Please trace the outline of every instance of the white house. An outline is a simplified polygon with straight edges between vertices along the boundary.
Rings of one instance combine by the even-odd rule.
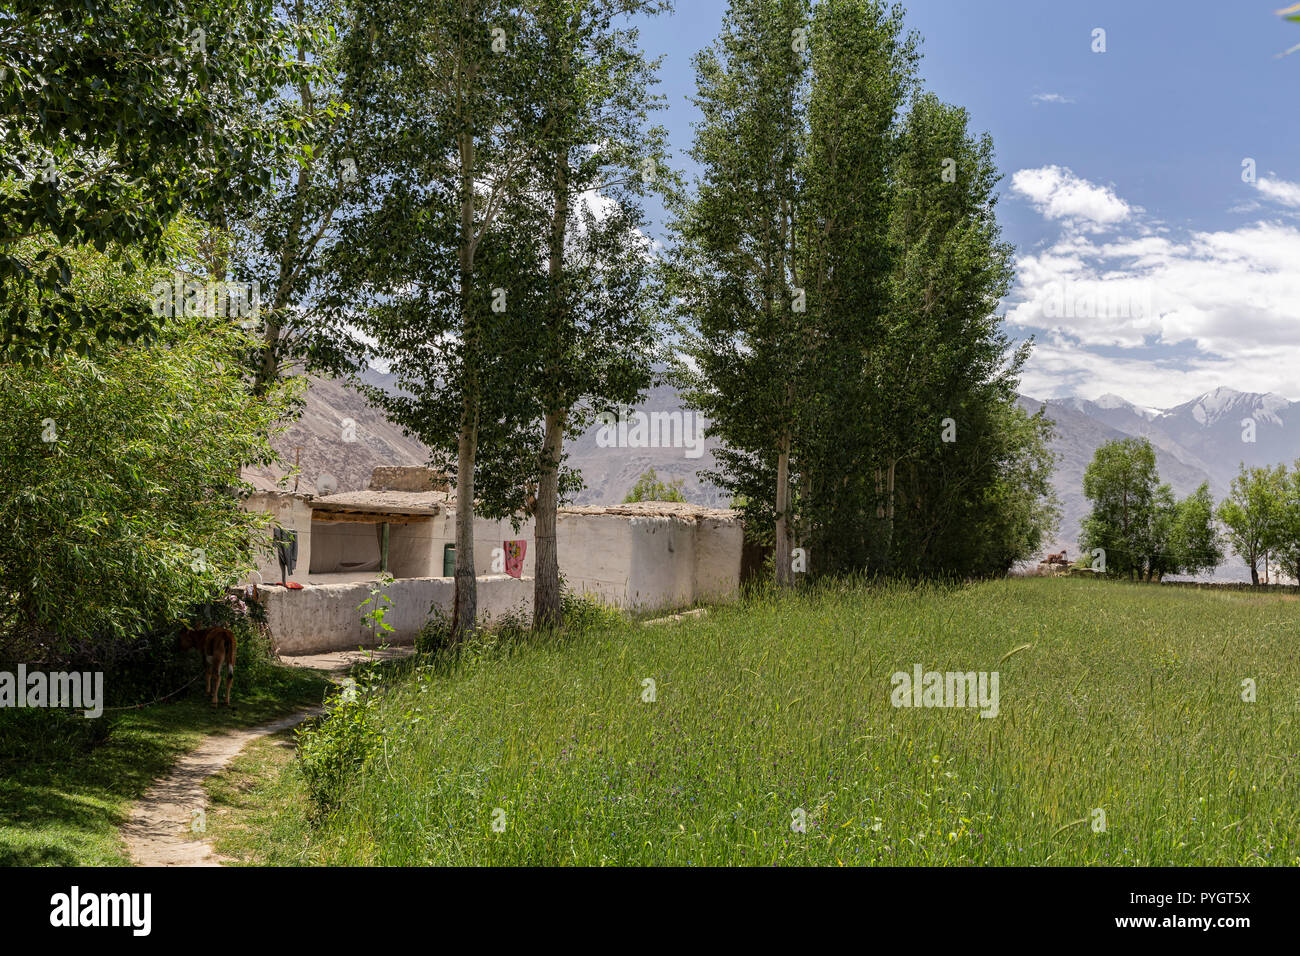
[[[444,483],[423,468],[376,468],[368,490],[320,496],[260,491],[249,498],[246,507],[271,513],[280,526],[297,533],[297,565],[290,579],[304,586],[300,590],[279,588],[281,573],[274,551],[266,553],[259,569],[273,636],[282,653],[304,653],[351,648],[374,640],[364,629],[359,605],[369,597],[371,584],[385,571],[396,578],[386,591],[390,603],[385,621],[395,629],[386,638],[395,643],[410,642],[436,606],[450,614],[454,599],[448,548],[454,548],[456,499]],[[736,512],[679,503],[647,502],[606,507],[565,507],[557,517],[557,542],[561,573],[569,588],[624,608],[657,609],[733,599],[739,592],[744,529]],[[475,520],[475,551],[480,619],[488,621],[509,613],[531,614],[535,553],[533,521],[525,518],[516,531],[510,521]],[[520,580],[504,573],[504,542],[524,540],[527,550]]]

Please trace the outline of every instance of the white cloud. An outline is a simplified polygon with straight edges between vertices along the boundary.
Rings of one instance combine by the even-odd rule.
[[[1036,103],[1070,104],[1074,102],[1073,99],[1058,93],[1040,93],[1032,95],[1031,100]]]
[[[1239,364],[1225,360],[1198,359],[1185,364],[1139,356],[1105,356],[1085,349],[1067,336],[1048,334],[1036,342],[1032,358],[1022,375],[1020,392],[1038,399],[1117,394],[1139,406],[1155,409],[1170,408],[1231,381],[1256,381],[1253,377],[1242,379],[1243,369]]]
[[[1040,249],[1022,253],[1017,260],[1017,285],[1008,301],[1008,322],[1037,337],[1037,346],[1022,377],[1022,392],[1038,397],[1114,392],[1143,406],[1168,407],[1219,386],[1300,396],[1300,227],[1282,221],[1259,221],[1233,229],[1156,235],[1135,207],[1104,190],[1130,214],[1118,220],[1127,234],[1103,240],[1075,229],[1075,218],[1046,211],[1067,206],[1060,194],[1072,182],[1097,190],[1065,170],[1051,167],[1017,173],[1013,180],[1018,191],[1045,208],[1046,218],[1063,220],[1060,237]],[[1274,194],[1283,195],[1290,184],[1274,182]]]
[[[1076,226],[1093,230],[1128,220],[1134,211],[1130,205],[1120,198],[1109,187],[1096,185],[1076,175],[1068,168],[1052,165],[1039,168],[1018,170],[1012,177],[1012,192],[1025,197],[1047,220],[1060,220]]]
[[[1300,184],[1277,179],[1260,178],[1257,183],[1257,189],[1268,198],[1291,207],[1300,207]]]

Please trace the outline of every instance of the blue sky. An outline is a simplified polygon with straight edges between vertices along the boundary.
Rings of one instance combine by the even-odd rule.
[[[1300,397],[1300,54],[1276,56],[1300,41],[1300,25],[1281,21],[1276,0],[1172,0],[1061,2],[1051,0],[918,0],[906,5],[908,25],[923,37],[921,73],[928,89],[969,111],[973,130],[992,133],[1003,178],[999,216],[1007,239],[1017,246],[1019,282],[1004,304],[1013,336],[1034,335],[1039,344],[1021,389],[1037,397],[1118,393],[1142,405],[1167,408],[1220,385]],[[645,51],[664,56],[661,90],[670,102],[663,120],[679,153],[691,144],[693,74],[690,57],[717,34],[726,0],[677,0],[677,12],[641,27]],[[1093,30],[1105,29],[1106,52],[1093,53]],[[1255,181],[1243,181],[1243,160],[1254,160]]]

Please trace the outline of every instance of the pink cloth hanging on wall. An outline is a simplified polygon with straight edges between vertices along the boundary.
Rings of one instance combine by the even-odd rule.
[[[522,573],[526,550],[526,540],[503,541],[503,545],[505,557],[505,567],[506,573],[518,579],[522,578]]]

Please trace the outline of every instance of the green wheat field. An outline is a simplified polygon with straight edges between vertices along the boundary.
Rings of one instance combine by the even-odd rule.
[[[672,627],[623,621],[559,641],[511,648],[482,647],[455,669],[411,665],[369,707],[379,743],[358,771],[349,774],[337,808],[313,821],[298,808],[258,836],[260,862],[341,864],[822,865],[1296,865],[1300,828],[1300,669],[1296,597],[1192,590],[1072,579],[1009,579],[954,587],[834,585],[780,597],[769,594]],[[1000,672],[1000,713],[988,720],[975,709],[897,708],[891,705],[891,674],[920,664],[927,670]],[[300,766],[290,761],[272,789],[285,806],[302,807],[305,789]],[[1242,700],[1248,678],[1257,699]]]

